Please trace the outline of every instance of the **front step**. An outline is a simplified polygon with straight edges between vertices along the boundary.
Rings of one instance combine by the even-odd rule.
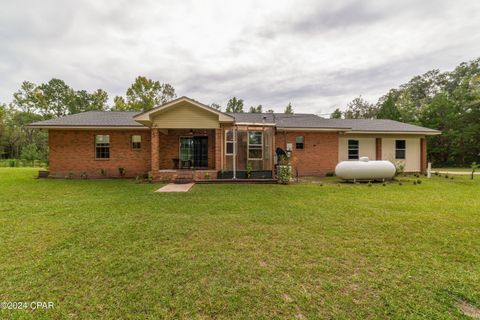
[[[177,175],[174,181],[174,183],[179,184],[183,184],[190,183],[194,182],[194,172],[189,170],[182,170],[177,172]]]

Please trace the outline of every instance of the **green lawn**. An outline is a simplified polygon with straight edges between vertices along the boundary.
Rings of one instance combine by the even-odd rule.
[[[257,319],[368,318],[419,319],[467,318],[456,307],[462,301],[474,307],[480,307],[480,179],[470,180],[466,177],[422,179],[422,184],[413,185],[413,178],[403,178],[403,184],[338,184],[332,177],[322,184],[310,183],[290,185],[195,185],[191,192],[183,194],[154,194],[160,184],[136,184],[130,180],[37,180],[32,178],[37,170],[22,168],[0,168],[0,301],[53,301],[56,307],[46,311],[38,310],[0,311],[0,318],[108,319],[169,318],[200,319]]]

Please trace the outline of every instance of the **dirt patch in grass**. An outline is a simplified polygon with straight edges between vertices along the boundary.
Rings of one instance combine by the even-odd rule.
[[[457,303],[457,305],[458,309],[465,315],[475,319],[480,319],[480,309],[470,304],[465,301],[461,301]]]

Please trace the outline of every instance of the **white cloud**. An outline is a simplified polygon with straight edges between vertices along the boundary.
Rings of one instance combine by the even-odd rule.
[[[345,106],[348,101],[360,94],[373,101],[389,89],[409,80],[412,76],[435,68],[449,69],[461,62],[476,58],[480,50],[480,22],[480,3],[476,1],[405,1],[394,3],[379,0],[366,2],[356,1],[239,1],[89,1],[32,1],[7,1],[0,13],[0,101],[8,102],[23,80],[41,83],[58,76],[76,89],[105,89],[112,97],[123,93],[138,74],[173,84],[179,95],[186,95],[206,103],[216,102],[223,104],[233,95],[243,98],[248,106],[260,104],[281,111],[290,100],[298,112],[328,113],[336,106]]]

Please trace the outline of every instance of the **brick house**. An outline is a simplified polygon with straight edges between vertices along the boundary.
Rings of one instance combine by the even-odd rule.
[[[439,131],[389,120],[359,120],[325,119],[312,114],[242,113],[225,113],[186,97],[182,97],[145,112],[88,112],[32,123],[28,127],[47,129],[49,133],[49,171],[52,176],[63,177],[71,173],[76,178],[84,173],[93,178],[120,176],[120,170],[127,177],[133,177],[150,172],[155,179],[173,180],[181,173],[188,172],[194,179],[215,178],[224,179],[245,178],[248,171],[252,178],[266,179],[274,178],[275,165],[280,154],[288,156],[298,176],[321,176],[333,170],[339,161],[354,160],[365,155],[373,160],[389,160],[395,163],[403,163],[407,172],[426,171],[426,136],[439,134]]]

